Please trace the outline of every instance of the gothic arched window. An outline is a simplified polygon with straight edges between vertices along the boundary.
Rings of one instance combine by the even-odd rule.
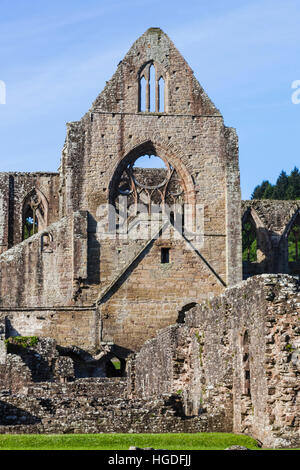
[[[150,232],[151,236],[162,228],[166,229],[166,224],[170,224],[176,232],[184,231],[185,221],[185,185],[175,168],[168,162],[158,157],[149,149],[149,153],[137,154],[123,161],[116,170],[110,186],[110,204],[114,209],[110,211],[109,222],[109,231],[117,230],[118,234],[127,233],[138,239],[148,239]]]
[[[162,67],[152,61],[151,61],[144,65],[139,74],[139,103],[138,112],[165,112],[166,110],[165,99],[166,101],[165,84],[165,80],[163,72]]]
[[[47,203],[45,198],[39,190],[34,189],[27,195],[25,199],[23,204],[22,219],[22,239],[25,240],[39,231],[44,229],[47,225]]]
[[[127,207],[140,205],[144,205],[147,209],[148,213],[151,213],[151,206],[158,206],[167,205],[172,207],[176,204],[183,204],[184,200],[184,192],[181,181],[175,169],[169,163],[165,163],[162,159],[154,155],[151,154],[138,157],[136,160],[128,164],[119,178],[115,192],[115,205],[120,195],[127,197]]]

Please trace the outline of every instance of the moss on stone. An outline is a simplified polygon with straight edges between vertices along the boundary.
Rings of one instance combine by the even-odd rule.
[[[22,336],[16,336],[14,337],[10,337],[4,341],[7,347],[10,344],[18,346],[25,348],[29,348],[34,346],[38,343],[39,339],[37,336],[28,336],[30,337]]]

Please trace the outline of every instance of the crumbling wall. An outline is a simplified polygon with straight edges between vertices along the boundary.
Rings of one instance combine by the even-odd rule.
[[[2,310],[6,308],[20,308],[24,307],[33,309],[58,306],[72,305],[74,290],[74,280],[86,278],[87,264],[87,213],[75,213],[74,216],[64,219],[51,225],[41,232],[32,236],[0,256],[0,269],[1,273],[0,288],[0,305]]]
[[[11,337],[16,335],[50,337],[54,338],[61,344],[65,346],[76,345],[88,350],[95,350],[99,345],[97,314],[93,305],[80,293],[89,289],[88,270],[88,216],[86,212],[78,212],[51,225],[45,230],[33,236],[2,254],[0,258],[0,317],[3,322],[6,317],[8,333]]]
[[[166,396],[150,400],[118,398],[114,397],[113,389],[117,382],[111,382],[112,395],[104,398],[100,395],[89,393],[88,385],[84,387],[82,392],[78,386],[76,395],[70,392],[67,387],[62,387],[61,393],[54,396],[49,396],[46,391],[36,397],[35,390],[31,390],[34,394],[29,396],[15,395],[9,395],[0,392],[0,434],[24,434],[31,433],[35,434],[108,433],[164,433],[207,432],[212,428],[209,420],[205,417],[196,417],[189,419],[185,419],[180,412],[181,403],[177,396]],[[218,432],[222,429],[216,425],[214,430]],[[97,382],[97,386],[101,391],[101,383]],[[95,391],[95,385],[90,389]]]
[[[182,325],[171,326],[159,332],[156,338],[147,342],[136,356],[134,360],[134,374],[130,373],[132,365],[128,368],[128,379],[132,395],[149,398],[161,393],[174,393],[182,397],[183,401],[184,411],[187,416],[205,416],[209,418],[211,423],[219,423],[219,428],[224,432],[233,432],[233,408],[232,387],[233,383],[232,370],[232,356],[228,344],[228,324],[226,325],[228,318],[220,319],[221,324],[217,326],[211,318],[206,318],[199,324],[190,326]],[[222,330],[221,341],[219,336]]]
[[[186,314],[185,324],[163,330],[155,338],[144,345],[129,368],[129,390],[138,396],[152,397],[161,389],[170,393],[180,393],[184,396],[185,411],[194,415],[205,412],[210,416],[216,413],[223,413],[223,430],[231,427],[235,432],[250,434],[270,447],[299,447],[299,339],[300,288],[298,279],[285,275],[263,275],[251,278],[237,286],[227,290],[222,295],[195,307]]]
[[[0,269],[1,273],[0,284],[0,302],[1,308],[34,308],[50,306],[65,305],[72,299],[73,288],[72,263],[72,219],[68,218],[56,223],[48,227],[46,233],[51,235],[50,245],[45,249],[43,242],[44,232],[36,234],[2,254],[0,258]]]

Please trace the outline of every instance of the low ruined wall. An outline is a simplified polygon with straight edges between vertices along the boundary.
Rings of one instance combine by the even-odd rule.
[[[179,397],[167,396],[151,400],[115,398],[108,397],[103,398],[89,394],[78,395],[62,393],[49,398],[49,395],[35,397],[34,394],[30,396],[0,394],[0,433],[18,434],[29,433],[59,433],[155,433],[206,432],[214,428],[206,416],[187,419],[182,415]],[[221,431],[221,427],[215,426],[215,432]]]
[[[202,305],[187,314],[187,326],[202,325],[208,317],[210,329],[216,332],[214,339],[206,327],[203,355],[205,374],[209,367],[215,367],[215,355],[211,353],[211,345],[218,338],[217,344],[225,346],[228,355],[222,354],[224,369],[231,363],[233,377],[234,431],[250,434],[262,441],[267,446],[299,446],[300,410],[298,377],[300,368],[299,355],[299,323],[300,303],[299,280],[286,275],[263,275],[252,278],[236,287],[228,290],[225,294],[213,300],[209,307]],[[225,330],[220,319],[229,318],[228,326]]]

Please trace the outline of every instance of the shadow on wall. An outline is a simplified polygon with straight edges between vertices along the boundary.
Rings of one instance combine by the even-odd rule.
[[[22,423],[22,425],[30,425],[40,423],[41,419],[22,409],[0,400],[0,426],[9,426]]]
[[[178,312],[178,316],[176,322],[177,323],[181,324],[185,323],[185,319],[186,313],[196,306],[198,304],[194,302],[186,305]]]
[[[19,356],[29,369],[31,374],[31,378],[33,382],[41,382],[46,381],[53,380],[53,372],[51,366],[47,360],[39,353],[34,349],[29,349],[31,348],[21,346],[16,344],[8,343],[7,346],[7,353],[12,354]]]
[[[125,373],[126,365],[126,360],[117,356],[113,351],[108,352],[103,354],[103,353],[93,356],[89,353],[76,346],[70,347],[57,346],[56,348],[60,356],[65,357],[69,357],[72,359],[74,366],[74,373],[75,379],[86,378],[124,377]]]
[[[100,244],[96,238],[97,225],[97,221],[88,213],[88,268],[87,266],[88,272],[88,284],[100,284]]]
[[[5,338],[7,339],[10,337],[17,336],[21,336],[19,332],[13,327],[9,318],[7,317],[5,317]]]

